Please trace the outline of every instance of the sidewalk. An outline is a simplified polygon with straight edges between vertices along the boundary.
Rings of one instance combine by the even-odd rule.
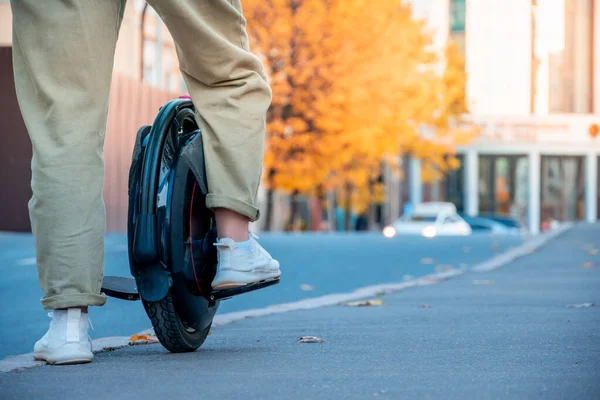
[[[97,354],[93,364],[59,367],[47,366],[0,375],[0,399],[168,399],[189,396],[222,399],[286,398],[309,399],[425,398],[485,399],[489,398],[600,399],[600,253],[600,225],[582,225],[565,233],[537,251],[497,270],[486,272],[470,272],[435,285],[413,288],[382,297],[385,303],[382,307],[328,307],[245,320],[214,328],[206,343],[199,351],[189,354],[169,354],[159,345],[136,346]],[[306,335],[320,336],[326,342],[318,344],[297,343],[297,338]],[[593,303],[592,307],[572,308],[567,305]]]

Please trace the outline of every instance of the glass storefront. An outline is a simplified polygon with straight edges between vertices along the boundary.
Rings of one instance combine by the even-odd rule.
[[[445,176],[442,182],[442,186],[441,190],[443,198],[447,201],[452,202],[456,207],[458,212],[460,213],[464,212],[464,204],[465,200],[464,196],[465,192],[464,183],[464,155],[459,154],[455,156],[460,162],[460,166],[455,170],[448,172]]]
[[[584,157],[578,156],[542,156],[541,161],[541,212],[540,214],[542,226],[554,220],[561,221],[570,221],[583,220],[585,213],[585,174]]]
[[[479,158],[478,185],[479,207],[479,215],[494,214],[509,216],[525,224],[527,223],[527,206],[529,190],[528,179],[528,171],[529,165],[527,156],[521,155],[481,155]]]

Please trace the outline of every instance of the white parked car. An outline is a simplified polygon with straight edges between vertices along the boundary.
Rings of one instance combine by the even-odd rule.
[[[473,232],[470,226],[457,212],[456,208],[453,203],[439,202],[428,202],[419,204],[415,206],[411,214],[402,216],[390,226],[384,229],[384,235],[388,237],[405,234],[418,234],[429,238],[437,236],[464,236],[469,235]]]

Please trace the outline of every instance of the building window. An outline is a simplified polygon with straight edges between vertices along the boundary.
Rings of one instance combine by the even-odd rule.
[[[554,220],[559,221],[570,221],[583,220],[585,211],[585,176],[584,157],[580,156],[542,156],[541,163],[541,218],[542,228],[549,224]]]
[[[442,187],[440,191],[446,201],[452,202],[456,206],[458,213],[463,213],[464,211],[464,155],[456,155],[460,162],[460,165],[458,169],[448,172],[445,176],[441,183]]]
[[[538,0],[534,6],[533,35],[534,66],[532,70],[534,112],[539,115],[551,113],[591,113],[593,105],[593,50],[593,0]]]
[[[479,160],[478,193],[479,197],[479,215],[492,214],[509,216],[526,225],[528,212],[527,207],[529,191],[528,172],[529,165],[527,156],[521,155],[480,155]]]
[[[466,7],[465,0],[450,0],[450,30],[452,33],[457,32],[465,32]]]

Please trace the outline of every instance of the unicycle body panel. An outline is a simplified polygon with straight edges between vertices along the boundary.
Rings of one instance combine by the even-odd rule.
[[[136,142],[142,149],[135,151],[130,176],[128,222],[128,242],[131,274],[135,280],[139,294],[159,341],[171,352],[193,351],[202,345],[205,339],[219,304],[204,297],[192,295],[185,287],[182,271],[185,262],[186,244],[193,235],[204,236],[214,223],[214,214],[203,205],[206,194],[199,189],[192,204],[190,188],[194,187],[195,178],[188,165],[180,158],[181,148],[201,134],[195,123],[193,107],[189,100],[173,100],[162,107],[152,127],[140,130]]]

